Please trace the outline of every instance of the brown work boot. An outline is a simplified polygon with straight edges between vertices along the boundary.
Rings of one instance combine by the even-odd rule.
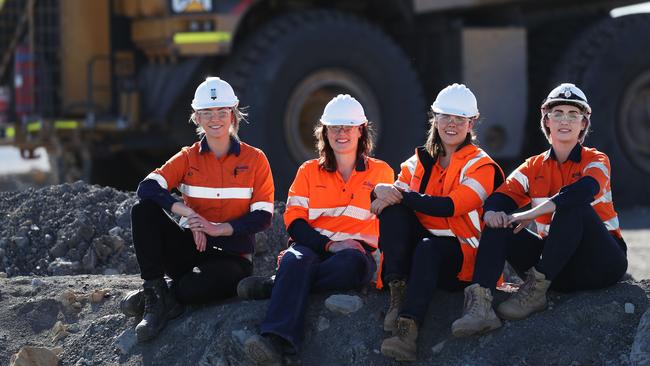
[[[509,299],[501,303],[497,308],[497,313],[501,318],[509,320],[517,320],[525,318],[531,314],[545,309],[547,305],[546,293],[552,282],[547,280],[544,274],[540,273],[533,267],[527,271],[526,279],[524,283],[516,293],[512,295]]]
[[[381,349],[382,354],[398,361],[416,361],[417,353],[417,347],[416,342],[418,335],[418,328],[415,320],[404,317],[398,317],[397,324],[396,335],[386,339],[382,342]]]
[[[465,288],[464,293],[465,297],[464,302],[463,316],[452,323],[452,334],[457,337],[467,336],[484,333],[501,327],[502,323],[495,313],[492,307],[493,298],[489,289],[481,287],[479,284],[474,284]]]
[[[400,309],[403,298],[406,290],[406,282],[402,280],[394,280],[389,282],[388,286],[390,291],[390,300],[389,307],[386,313],[384,321],[384,330],[389,331],[394,333],[396,329],[396,323]]]

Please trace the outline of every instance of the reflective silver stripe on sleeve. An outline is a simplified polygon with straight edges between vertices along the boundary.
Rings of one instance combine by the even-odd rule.
[[[588,164],[587,164],[583,170],[583,173],[587,171],[588,169],[592,168],[596,168],[601,170],[608,179],[610,178],[609,172],[605,164],[601,162],[592,162]]]
[[[603,222],[606,228],[610,231],[619,229],[619,221],[617,216],[616,216],[611,219]]]
[[[306,208],[310,207],[309,206],[309,199],[308,197],[298,196],[288,196],[287,203],[287,207],[292,206],[298,206]]]
[[[274,209],[274,204],[271,202],[255,202],[250,205],[250,211],[261,210],[269,212],[273,215]]]
[[[531,198],[531,204],[533,208],[538,206],[549,200],[549,197],[534,197],[536,198]]]
[[[522,173],[518,170],[514,170],[508,177],[508,179],[513,179],[520,183],[526,193],[527,191],[528,193],[529,187],[528,177]]]
[[[612,202],[612,195],[611,191],[607,191],[597,199],[593,200],[591,204],[592,206],[597,204],[600,203],[608,203]]]
[[[409,185],[401,181],[397,180],[394,183],[394,185],[408,191],[410,191],[410,189]]]
[[[461,170],[460,177],[460,182],[464,179],[466,171],[481,159],[488,156],[484,151],[480,150],[479,151],[479,152],[475,157],[471,159],[465,164]]]
[[[414,155],[401,164],[403,165],[401,166],[406,166],[411,174],[412,177],[414,175],[417,164],[418,159],[416,155],[414,153]]]
[[[253,188],[212,188],[208,187],[192,186],[184,184],[180,184],[179,190],[184,194],[190,197],[194,198],[217,199],[250,199],[252,196]]]
[[[480,224],[480,220],[478,212],[475,210],[468,212],[468,215],[473,225],[478,232],[480,232],[481,228]]]
[[[472,178],[466,178],[460,183],[470,188],[478,195],[482,202],[483,201],[487,198],[487,193],[483,186],[482,187],[481,183],[476,180]]]
[[[145,181],[147,179],[151,179],[156,181],[162,188],[167,189],[168,189],[168,184],[166,180],[162,175],[155,173],[151,173],[145,177]]]
[[[475,237],[471,237],[469,238],[459,238],[459,241],[464,242],[468,244],[472,247],[474,248],[478,248],[479,244],[479,239]]]
[[[375,215],[368,210],[354,206],[339,206],[341,207],[323,208],[309,208],[309,219],[313,220],[321,216],[331,217],[335,217],[344,216],[353,218],[361,220],[369,220],[375,218]]]
[[[543,224],[536,222],[535,222],[537,229],[537,231],[538,235],[543,236],[549,235],[548,234],[550,228],[550,225]]]

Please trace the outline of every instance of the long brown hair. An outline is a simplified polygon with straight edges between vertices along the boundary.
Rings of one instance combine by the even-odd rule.
[[[446,152],[442,143],[441,137],[438,132],[435,120],[435,113],[431,112],[429,121],[430,123],[430,127],[427,135],[427,139],[425,145],[425,149],[433,158],[435,161],[441,155],[446,157]],[[461,148],[470,144],[476,144],[477,142],[476,136],[473,130],[474,129],[470,129],[467,134],[464,140],[456,149],[456,151],[460,150]],[[470,122],[477,120],[474,118],[470,118]]]
[[[338,170],[334,152],[327,138],[327,128],[319,122],[314,130],[314,135],[317,141],[316,145],[319,156],[319,166],[330,172]],[[372,129],[371,122],[369,121],[365,124],[361,125],[362,129],[357,148],[356,157],[357,160],[369,156],[374,147],[374,130]]]

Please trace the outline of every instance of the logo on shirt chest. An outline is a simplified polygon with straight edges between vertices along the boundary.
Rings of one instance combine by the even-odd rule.
[[[235,176],[235,177],[239,174],[247,172],[249,170],[249,166],[247,165],[239,165],[235,167],[233,171],[233,176]]]
[[[366,180],[366,181],[363,182],[362,185],[365,189],[369,189],[370,190],[374,189],[374,184],[371,182]]]

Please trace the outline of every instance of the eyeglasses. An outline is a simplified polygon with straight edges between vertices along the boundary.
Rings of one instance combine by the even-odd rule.
[[[447,125],[453,121],[456,126],[463,126],[468,123],[470,119],[465,117],[453,115],[443,114],[435,114],[434,118],[435,118],[438,123],[442,125]]]
[[[340,125],[329,125],[327,126],[326,126],[328,131],[335,133],[344,132],[346,133],[351,131],[354,128],[358,126]]]
[[[552,120],[560,122],[562,121],[566,121],[570,123],[575,123],[581,121],[584,116],[583,114],[573,111],[565,113],[562,111],[555,111],[547,113],[548,118]]]
[[[221,109],[216,111],[210,110],[201,110],[196,112],[197,115],[202,118],[207,119],[211,119],[215,117],[221,119],[225,118],[229,116],[231,112],[232,111],[228,108],[229,109]]]

